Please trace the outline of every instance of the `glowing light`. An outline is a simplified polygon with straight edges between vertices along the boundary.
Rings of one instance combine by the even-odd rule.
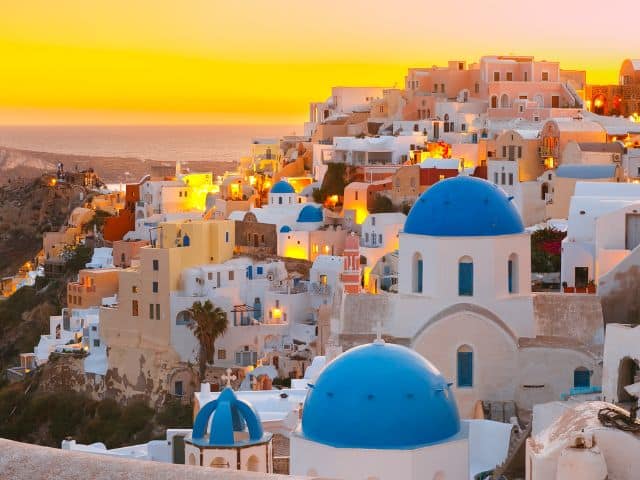
[[[276,319],[280,319],[282,316],[282,310],[279,308],[273,308],[272,311],[272,318]]]
[[[49,185],[51,186],[55,186],[57,183],[57,179],[53,178],[49,181]]]
[[[308,255],[307,250],[300,245],[287,245],[285,248],[284,255],[285,257],[306,260],[308,260]]]
[[[597,98],[594,102],[594,106],[597,108],[601,108],[603,105],[604,104],[601,98]]]
[[[554,168],[554,161],[553,157],[549,157],[544,160],[545,168],[550,169]]]

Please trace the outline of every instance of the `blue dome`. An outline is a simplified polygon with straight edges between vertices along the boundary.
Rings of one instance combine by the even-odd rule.
[[[323,222],[323,214],[322,207],[316,207],[312,205],[306,205],[300,212],[297,221],[302,223],[315,222]]]
[[[285,225],[280,228],[280,233],[286,233],[291,232],[291,228],[287,225]]]
[[[340,448],[385,449],[412,449],[442,441],[458,433],[460,429],[460,420],[455,400],[448,384],[437,369],[416,352],[406,347],[381,342],[356,347],[341,355],[326,367],[310,390],[304,405],[302,421],[302,435],[309,440]]]
[[[250,404],[238,399],[232,389],[227,386],[217,399],[206,404],[201,408],[196,417],[190,441],[197,445],[227,446],[244,445],[262,442],[269,438],[264,433],[257,413]],[[249,439],[241,442],[234,441],[234,432],[244,431],[248,428]],[[209,434],[207,436],[207,428],[210,422]]]
[[[284,194],[295,193],[295,191],[293,187],[287,182],[283,180],[281,180],[272,186],[270,193],[277,194]]]
[[[524,227],[520,216],[515,207],[503,191],[488,181],[473,177],[458,176],[438,182],[421,195],[411,209],[404,226],[404,233],[437,236],[492,236],[524,233]]]

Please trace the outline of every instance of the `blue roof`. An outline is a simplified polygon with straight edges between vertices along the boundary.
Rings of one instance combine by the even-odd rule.
[[[592,165],[570,164],[568,165],[562,165],[556,168],[556,176],[563,178],[590,179],[613,178],[615,175],[616,165]]]
[[[248,445],[265,441],[269,436],[265,436],[258,414],[249,403],[239,400],[231,388],[226,387],[216,400],[208,403],[201,408],[196,417],[190,441],[196,445],[207,446],[229,446]],[[248,428],[249,439],[238,442],[234,440],[234,432],[244,431]],[[207,427],[210,423],[209,435],[207,435]]]
[[[404,233],[437,236],[454,237],[461,236],[492,236],[524,233],[524,226],[520,216],[509,197],[495,185],[480,178],[464,176],[458,176],[438,182],[421,195],[411,209],[404,226]]]
[[[284,194],[295,193],[295,191],[293,187],[287,182],[283,180],[281,180],[272,186],[270,193],[277,194]]]
[[[306,205],[300,212],[297,221],[305,223],[308,222],[323,222],[323,214],[322,207],[316,207],[312,205]]]
[[[443,441],[457,434],[460,430],[460,420],[455,400],[447,382],[435,367],[414,351],[405,347],[381,342],[356,347],[341,355],[326,367],[311,387],[303,408],[302,435],[308,440],[340,448],[387,449],[411,449]]]
[[[289,225],[285,225],[280,228],[280,233],[286,233],[291,232],[291,227],[287,226]]]

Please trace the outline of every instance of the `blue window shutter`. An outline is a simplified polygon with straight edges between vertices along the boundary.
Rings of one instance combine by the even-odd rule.
[[[586,387],[590,387],[590,372],[587,370],[583,370],[575,369],[574,372],[574,388]]]
[[[473,263],[459,263],[459,296],[473,296]]]
[[[473,352],[457,352],[457,387],[473,387]]]
[[[423,289],[423,260],[418,260],[417,263],[417,291],[418,293],[422,293]]]
[[[513,293],[513,261],[509,259],[508,264],[508,291],[509,293]]]

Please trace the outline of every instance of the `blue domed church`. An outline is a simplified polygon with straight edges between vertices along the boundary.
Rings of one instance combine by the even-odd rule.
[[[452,384],[450,390],[454,395],[462,418],[482,418],[484,408],[492,402],[507,402],[529,410],[536,403],[556,400],[576,386],[575,379],[584,379],[575,373],[588,371],[590,385],[599,385],[601,368],[598,363],[598,332],[602,327],[601,309],[596,298],[577,300],[566,295],[531,293],[531,240],[511,199],[495,185],[482,179],[460,176],[438,182],[419,198],[410,211],[399,237],[397,293],[381,292],[377,295],[345,295],[332,323],[331,340],[345,350],[372,340],[372,325],[379,320],[386,340],[408,346],[433,363]]]
[[[451,386],[435,367],[424,358],[409,348],[378,340],[373,343],[356,347],[341,355],[328,365],[312,385],[304,405],[301,424],[291,438],[291,473],[295,475],[318,476],[328,478],[357,479],[469,479],[468,426],[461,422]]]

